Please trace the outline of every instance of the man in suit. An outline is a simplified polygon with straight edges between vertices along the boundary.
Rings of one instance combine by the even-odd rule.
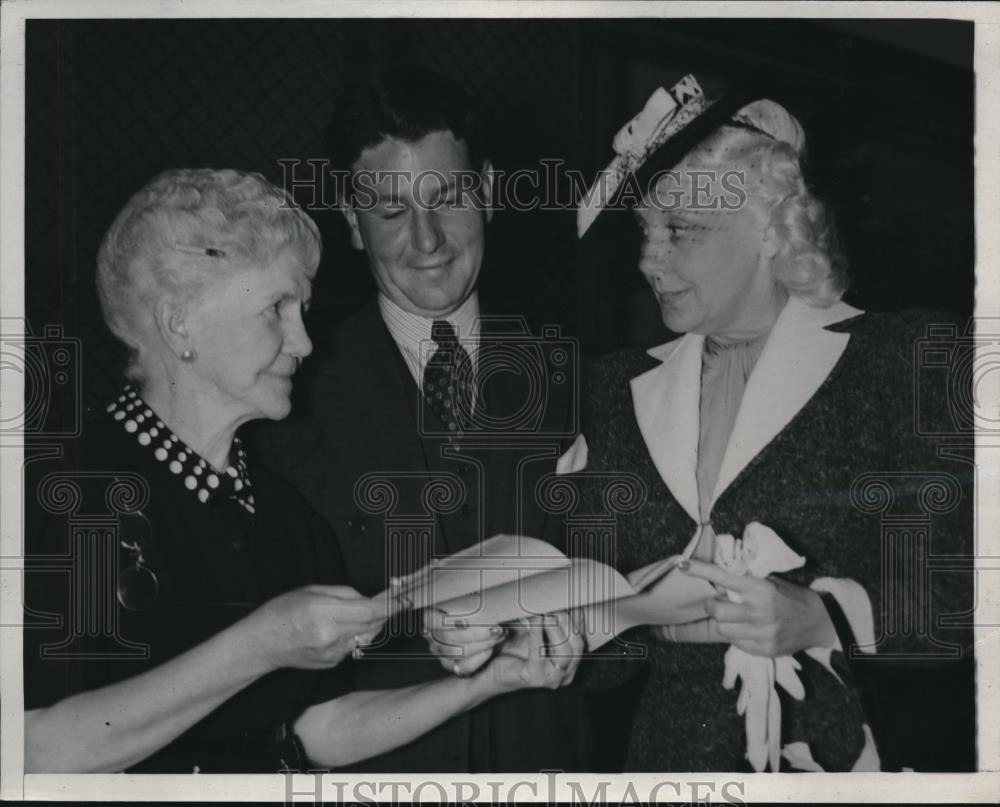
[[[355,248],[366,253],[378,293],[338,329],[332,350],[314,366],[305,411],[257,436],[264,454],[300,488],[333,528],[352,585],[368,596],[385,590],[392,577],[408,574],[436,557],[451,554],[501,532],[559,539],[561,524],[536,501],[535,487],[555,466],[575,434],[573,350],[555,331],[534,339],[519,317],[486,317],[477,294],[493,180],[492,166],[477,150],[468,100],[461,89],[441,76],[410,68],[386,72],[378,81],[345,90],[335,108],[329,146],[335,169],[350,171],[351,182],[339,200]],[[495,701],[449,722],[409,746],[359,766],[357,770],[467,772],[587,768],[578,696],[569,689],[556,692],[531,691]],[[428,653],[427,629],[407,614],[355,665],[360,689],[382,689],[473,671],[505,636],[499,626],[461,626],[434,636],[439,654],[451,635],[455,657],[441,660]],[[583,643],[562,619],[549,636],[566,635],[568,684]]]

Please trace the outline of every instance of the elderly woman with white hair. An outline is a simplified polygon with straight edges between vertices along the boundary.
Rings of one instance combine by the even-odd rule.
[[[540,652],[546,627],[525,624],[480,673],[391,691],[352,692],[334,667],[373,638],[395,603],[363,597],[343,584],[334,539],[295,491],[248,457],[236,433],[240,425],[256,418],[282,418],[289,413],[292,376],[312,348],[302,321],[322,247],[316,226],[286,193],[255,174],[205,169],[163,172],[129,200],[105,236],[98,257],[98,292],[108,326],[129,349],[128,385],[70,448],[71,460],[53,472],[47,462],[30,463],[27,501],[37,506],[29,515],[27,549],[33,558],[72,558],[70,575],[27,574],[25,612],[59,619],[25,629],[25,770],[31,772],[258,772],[340,766],[394,748],[494,695],[528,687],[557,687],[567,675]],[[106,530],[75,531],[65,518],[69,506],[75,515],[115,512],[109,545]]]
[[[617,547],[590,547],[627,572],[673,554],[683,556],[680,572],[708,581],[701,620],[624,633],[612,654],[635,654],[629,642],[647,644],[649,680],[633,684],[639,692],[625,767],[649,771],[874,770],[882,764],[869,708],[852,674],[867,656],[930,661],[971,657],[971,624],[956,617],[971,609],[971,475],[966,460],[937,451],[942,440],[921,434],[914,419],[918,394],[926,411],[946,412],[944,385],[918,388],[913,351],[932,320],[921,313],[867,314],[840,300],[847,286],[845,263],[828,210],[804,180],[804,130],[783,106],[758,96],[732,93],[709,99],[690,75],[668,92],[661,89],[616,139],[617,157],[580,209],[579,224],[583,233],[627,184],[642,195],[634,210],[642,235],[639,267],[655,297],[666,327],[681,336],[648,352],[626,351],[599,361],[592,384],[588,472],[580,484],[600,503],[598,481],[609,472],[638,475],[646,494],[641,506],[617,515]],[[611,687],[636,668],[617,659],[587,663],[580,673],[590,687]],[[930,556],[949,556],[954,562],[929,574]],[[893,517],[904,525],[894,534],[883,527]]]

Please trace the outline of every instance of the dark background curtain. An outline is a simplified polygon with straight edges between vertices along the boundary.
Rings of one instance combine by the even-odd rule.
[[[348,247],[346,229],[305,160],[325,158],[322,136],[338,86],[396,61],[417,62],[455,76],[474,95],[495,167],[507,173],[557,158],[589,179],[610,159],[612,136],[656,88],[692,71],[701,78],[750,80],[801,117],[810,138],[813,176],[835,205],[848,249],[853,283],[848,302],[876,311],[915,306],[971,314],[974,288],[973,169],[974,92],[972,23],[942,21],[634,20],[127,20],[29,21],[27,29],[26,312],[34,333],[61,322],[65,335],[82,339],[84,400],[99,405],[118,385],[123,352],[103,326],[93,284],[96,249],[105,229],[131,193],[163,169],[186,166],[232,167],[260,171],[271,180],[289,185],[318,221],[326,246],[309,328],[321,352],[332,322],[354,309],[373,289],[363,256]],[[636,268],[638,234],[628,215],[611,216],[582,247],[576,242],[573,210],[499,211],[490,227],[482,288],[497,310],[525,313],[538,323],[557,323],[591,355],[627,345],[651,345],[669,338]],[[292,171],[282,165],[288,160],[303,161]]]

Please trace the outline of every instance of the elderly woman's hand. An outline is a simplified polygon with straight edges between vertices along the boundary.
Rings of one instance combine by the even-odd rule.
[[[526,688],[541,688],[556,689],[571,682],[575,674],[583,644],[578,632],[574,634],[571,620],[563,611],[560,620],[553,620],[551,614],[547,617],[534,616],[511,627],[507,638],[500,647],[494,659],[481,675],[492,675],[496,686],[502,691],[513,691]],[[576,654],[571,658],[565,655],[571,652]]]
[[[468,675],[477,671],[492,657],[495,647],[507,637],[507,630],[499,625],[472,626],[465,619],[451,617],[439,609],[429,608],[424,611],[422,633],[427,639],[429,648],[447,670],[459,675]]]
[[[470,675],[483,667],[494,655],[498,647],[517,654],[521,652],[517,648],[523,646],[523,640],[511,635],[524,629],[517,624],[509,628],[501,626],[469,626],[465,619],[449,620],[443,612],[430,609],[424,615],[423,633],[428,639],[429,646],[445,668],[457,675]],[[580,613],[560,611],[542,618],[542,628],[546,654],[563,673],[566,684],[573,679],[585,646]],[[507,647],[513,642],[515,650]]]
[[[734,602],[725,593],[705,603],[710,619],[706,625],[695,623],[691,627],[679,626],[672,631],[679,641],[717,641],[716,635],[751,654],[772,657],[788,655],[813,647],[830,647],[836,644],[836,631],[819,594],[814,591],[776,577],[761,578],[735,575],[714,564],[691,560],[683,571],[706,580],[727,591],[734,592],[742,602]]]
[[[562,678],[559,685],[566,685],[573,680],[585,647],[585,643],[582,612],[578,610],[556,612],[542,617],[533,617],[526,622],[517,623],[513,628],[511,637],[503,644],[502,649],[513,655],[527,659],[526,652],[534,648],[530,642],[531,632],[537,620],[542,628],[542,639],[544,643],[541,652],[561,674]]]
[[[550,658],[555,666],[563,672],[563,685],[569,684],[573,679],[586,646],[584,616],[582,610],[574,609],[568,612],[564,611],[556,612],[547,616],[545,622],[546,655]]]
[[[384,604],[364,597],[352,588],[344,586],[309,585],[276,597],[262,605],[246,619],[268,667],[275,669],[286,667],[313,669],[327,668],[338,664],[358,646],[370,643],[388,617]]]

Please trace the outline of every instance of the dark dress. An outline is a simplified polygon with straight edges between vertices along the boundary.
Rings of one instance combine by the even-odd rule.
[[[342,565],[324,523],[289,485],[246,458],[237,442],[240,459],[226,473],[217,474],[163,426],[139,398],[127,390],[111,409],[86,426],[82,438],[67,447],[67,456],[59,460],[40,459],[28,462],[25,492],[27,523],[26,625],[24,633],[25,710],[47,706],[70,695],[133,677],[203,642],[275,596],[310,583],[340,584]],[[267,772],[307,766],[290,725],[310,705],[331,699],[350,689],[346,676],[337,668],[325,671],[284,669],[265,675],[228,700],[164,748],[131,768],[131,772]]]
[[[856,316],[827,326],[828,331],[850,336],[846,348],[798,413],[749,461],[714,502],[710,520],[716,532],[740,536],[748,523],[758,521],[770,527],[808,563],[785,577],[804,587],[821,577],[848,578],[862,584],[872,604],[877,650],[872,654],[832,653],[840,682],[806,653],[797,654],[807,697],[797,702],[782,693],[782,742],[807,742],[815,760],[827,771],[852,769],[864,744],[863,725],[873,730],[883,769],[968,769],[974,765],[974,665],[972,644],[973,472],[971,432],[962,432],[962,408],[969,400],[960,374],[949,378],[921,364],[923,345],[953,352],[960,346],[954,336],[935,343],[934,333],[963,334],[963,329],[946,318],[913,313]],[[627,679],[637,700],[624,768],[642,771],[748,771],[744,722],[735,709],[739,690],[722,687],[725,644],[673,644],[650,640],[647,629],[635,629],[604,651],[614,659],[586,662],[579,673],[584,684],[600,689],[620,687]],[[664,482],[638,424],[631,380],[660,366],[650,355],[632,350],[607,357],[593,369],[589,477],[580,480],[583,505],[599,510],[604,493],[594,482],[624,472],[643,492],[639,504],[616,515],[617,542],[612,559],[625,572],[681,551],[698,526]],[[854,641],[848,626],[833,615],[845,649]],[[780,382],[772,388],[778,396],[786,393]]]

